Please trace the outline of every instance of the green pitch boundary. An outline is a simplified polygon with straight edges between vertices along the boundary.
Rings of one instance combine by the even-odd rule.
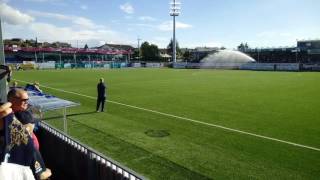
[[[316,151],[320,152],[320,149],[315,147],[300,144],[283,140],[278,139],[266,136],[256,134],[248,132],[230,128],[219,125],[204,122],[184,117],[182,117],[170,114],[157,111],[149,109],[139,107],[122,103],[110,100],[107,100],[107,102],[124,106],[149,112],[162,115],[165,116],[187,121],[199,124],[222,129],[229,131],[236,132],[242,134],[248,135],[260,138],[278,142],[298,147]],[[80,96],[95,100],[96,100],[96,97],[94,97],[74,92],[56,88],[51,87],[43,85],[40,86],[46,88],[51,89],[57,91],[63,92]],[[24,81],[16,79],[13,79],[20,82],[32,84],[31,82]]]

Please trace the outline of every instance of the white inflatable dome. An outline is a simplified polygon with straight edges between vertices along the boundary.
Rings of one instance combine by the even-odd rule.
[[[217,51],[209,54],[199,62],[204,63],[232,63],[239,64],[246,63],[255,62],[255,60],[249,56],[239,51],[231,50],[219,50]]]

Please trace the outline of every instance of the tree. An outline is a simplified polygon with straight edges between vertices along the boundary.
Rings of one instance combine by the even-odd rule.
[[[139,55],[139,51],[137,47],[136,50],[135,48],[131,57],[133,60],[138,60],[140,56]]]
[[[186,61],[191,61],[192,57],[192,53],[191,55],[190,50],[189,52],[188,50],[184,52],[183,56],[183,60]]]
[[[171,39],[167,47],[167,54],[171,55],[172,57],[173,51],[173,40]],[[177,56],[181,56],[181,52],[178,41],[176,39],[176,52]]]
[[[143,43],[142,43],[140,47],[141,54],[143,62],[144,61],[158,61],[159,59],[159,50],[157,46],[153,44],[150,45],[147,41]]]
[[[249,47],[247,43],[247,41],[244,46],[246,48],[244,49],[249,49]]]
[[[84,49],[88,49],[89,48],[87,44],[85,44]]]
[[[249,50],[249,47],[247,43],[244,43],[240,42],[242,43],[238,46],[237,47],[238,50],[243,52],[247,50],[248,48]]]

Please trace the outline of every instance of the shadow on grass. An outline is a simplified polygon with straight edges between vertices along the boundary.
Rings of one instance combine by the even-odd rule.
[[[128,142],[117,137],[83,123],[79,122],[74,119],[69,118],[73,124],[72,126],[69,126],[69,132],[74,135],[78,139],[83,142],[93,147],[104,154],[108,156],[116,157],[116,160],[121,161],[125,166],[135,167],[136,170],[153,179],[198,179],[202,180],[211,178],[180,165],[165,158],[157,155],[142,148],[134,144]],[[88,134],[85,136],[82,134]]]
[[[95,111],[91,111],[89,112],[75,113],[71,114],[67,114],[67,118],[75,116],[87,115],[92,114],[97,112]],[[43,118],[43,120],[51,120],[56,119],[63,118],[63,115],[59,115],[55,116]]]

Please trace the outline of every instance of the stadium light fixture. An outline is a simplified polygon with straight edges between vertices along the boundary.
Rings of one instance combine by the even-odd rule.
[[[175,25],[175,17],[178,16],[179,16],[181,8],[181,3],[176,1],[177,0],[172,0],[174,1],[170,3],[171,7],[170,16],[174,17],[173,18],[173,57],[172,55],[174,64],[176,61],[176,45],[175,28],[176,28]]]
[[[137,39],[138,43],[138,48],[137,46],[138,50],[138,61],[140,61],[140,42],[142,39],[138,37]]]
[[[295,52],[296,58],[296,63],[298,63],[298,53],[300,50],[298,46],[298,39],[296,39],[296,43],[297,41],[296,46]],[[300,63],[300,62],[299,61],[299,63]]]
[[[257,53],[258,51],[258,64],[260,61],[260,56],[261,48],[258,48]]]

